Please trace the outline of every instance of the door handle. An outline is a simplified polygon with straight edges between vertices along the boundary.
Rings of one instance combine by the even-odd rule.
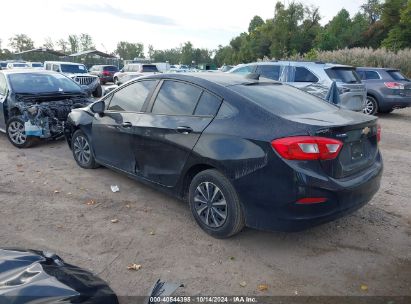
[[[185,126],[181,126],[177,127],[176,131],[179,133],[184,134],[188,134],[192,132],[193,130],[192,128]]]
[[[131,122],[124,122],[120,125],[124,128],[131,128],[132,126]]]

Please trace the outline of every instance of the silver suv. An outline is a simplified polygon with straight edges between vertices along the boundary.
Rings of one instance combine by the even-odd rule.
[[[93,97],[100,97],[104,94],[101,86],[99,77],[94,75],[89,74],[87,69],[85,65],[77,63],[69,62],[47,61],[43,63],[45,69],[55,71],[63,74],[72,79],[82,87],[89,95],[93,95]]]
[[[293,86],[324,99],[330,90],[332,84],[335,80],[338,89],[340,100],[340,107],[354,111],[362,111],[365,105],[366,97],[366,90],[359,77],[356,72],[354,67],[343,65],[325,63],[309,62],[285,61],[277,61],[273,62],[259,62],[239,65],[228,72],[242,74],[257,73],[263,77],[287,83]]]

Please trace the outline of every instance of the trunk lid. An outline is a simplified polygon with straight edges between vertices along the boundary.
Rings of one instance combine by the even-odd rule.
[[[344,178],[355,174],[371,166],[375,161],[378,154],[377,129],[377,118],[373,116],[369,116],[345,110],[338,110],[334,112],[323,112],[289,116],[288,119],[308,125],[310,135],[337,139],[343,142],[343,147],[336,159],[330,160],[320,161],[322,167],[326,174],[334,178]]]

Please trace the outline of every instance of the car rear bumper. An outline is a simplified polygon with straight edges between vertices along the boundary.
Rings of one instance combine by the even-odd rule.
[[[272,185],[272,195],[261,189],[257,199],[253,202],[248,199],[243,201],[244,195],[240,194],[246,215],[246,223],[248,227],[264,230],[275,231],[300,231],[344,216],[359,209],[371,200],[380,187],[380,183],[383,167],[381,157],[379,154],[378,158],[373,165],[364,171],[352,177],[341,179],[335,179],[316,174],[312,175],[308,172],[298,171],[292,175],[284,174],[284,183],[289,185],[287,192],[280,193],[282,186]],[[299,204],[295,202],[299,199],[304,197],[317,197],[326,198],[326,202],[311,204]],[[296,178],[287,180],[287,176]],[[267,196],[275,197],[275,200],[271,199]],[[239,192],[244,193],[244,189]],[[265,196],[266,201],[263,201]]]
[[[105,82],[113,82],[113,76],[101,76],[100,79],[100,81]]]
[[[395,108],[401,108],[410,107],[411,105],[411,96],[399,96],[401,95],[394,96],[390,95],[392,96],[388,96],[383,99],[383,102],[380,102],[379,106],[381,110],[389,110]]]

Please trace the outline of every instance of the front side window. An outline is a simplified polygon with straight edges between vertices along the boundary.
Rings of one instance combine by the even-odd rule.
[[[115,92],[112,97],[109,105],[107,109],[113,111],[117,111],[140,112],[141,111],[145,101],[151,91],[154,87],[157,81],[151,80],[147,80],[133,83]]]
[[[154,114],[184,115],[192,115],[196,106],[202,90],[199,88],[185,83],[173,81],[165,80],[158,94],[152,110]]]

